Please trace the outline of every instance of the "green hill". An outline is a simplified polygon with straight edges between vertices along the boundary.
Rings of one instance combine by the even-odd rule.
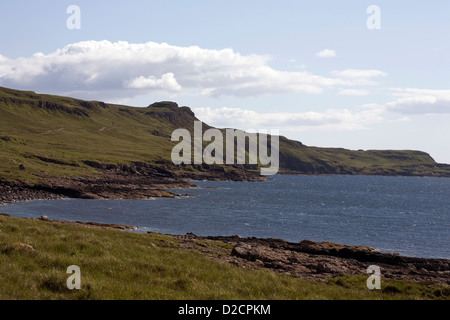
[[[176,166],[172,164],[170,157],[171,151],[176,144],[169,139],[174,129],[186,128],[192,132],[194,120],[198,120],[188,107],[179,107],[175,102],[158,102],[142,108],[111,104],[97,101],[87,101],[70,98],[9,89],[0,87],[0,181],[26,181],[30,183],[43,182],[59,177],[101,177],[107,171],[119,171],[137,175],[151,172],[174,177],[194,177],[200,174],[205,177],[212,173],[218,176],[242,178],[243,172],[255,174],[259,173],[257,166],[223,166],[191,165]],[[306,146],[299,142],[280,137],[280,173],[309,174],[366,174],[389,175],[450,176],[450,165],[436,163],[428,154],[418,151],[406,151],[380,150],[358,151],[334,148],[322,148]],[[211,127],[204,125],[204,129]]]

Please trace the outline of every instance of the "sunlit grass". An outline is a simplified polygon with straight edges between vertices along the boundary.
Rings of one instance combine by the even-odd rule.
[[[77,227],[44,221],[0,216],[0,299],[218,299],[434,299],[449,299],[449,288],[426,284],[402,281],[383,281],[382,290],[369,291],[366,287],[366,275],[336,277],[324,282],[302,280],[288,275],[284,275],[268,270],[248,270],[223,262],[214,261],[200,253],[179,248],[176,240],[170,236],[158,234],[143,234]],[[69,265],[78,265],[81,270],[81,290],[69,290],[66,285],[66,281],[69,276],[66,271]],[[208,242],[208,244],[216,243],[218,249],[231,249],[229,244],[218,242]]]

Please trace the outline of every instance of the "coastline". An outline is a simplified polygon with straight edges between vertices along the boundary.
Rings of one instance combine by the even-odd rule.
[[[412,257],[402,256],[396,253],[381,253],[374,248],[345,245],[329,242],[315,242],[307,239],[295,244],[282,239],[244,238],[237,236],[199,236],[189,233],[185,235],[167,235],[177,240],[183,249],[198,251],[216,259],[219,255],[221,260],[244,268],[257,269],[268,269],[306,279],[315,280],[324,280],[340,274],[349,275],[361,274],[361,270],[366,270],[369,265],[378,265],[382,268],[384,276],[393,279],[419,281],[427,281],[441,285],[450,286],[450,259]],[[70,198],[93,199],[146,199],[160,197],[176,197],[181,196],[166,189],[182,189],[197,188],[194,182],[205,180],[238,180],[201,175],[194,178],[154,177],[130,175],[119,175],[115,174],[98,178],[53,178],[50,183],[29,184],[25,182],[12,182],[0,180],[0,206],[9,202],[20,201],[65,199]],[[51,220],[45,217],[38,220],[81,227],[97,228],[120,231],[131,231],[137,228],[130,226],[92,222]],[[232,245],[233,251],[209,254],[203,245],[198,244],[203,241],[216,241]],[[243,181],[261,181],[262,179],[249,179]]]
[[[99,177],[87,177],[37,176],[42,182],[32,183],[25,181],[13,181],[0,178],[0,206],[8,202],[38,200],[48,200],[69,198],[88,199],[147,199],[159,197],[166,197],[173,198],[181,195],[172,192],[166,189],[182,189],[196,188],[195,181],[235,181],[258,182],[270,180],[271,176],[262,176],[257,172],[234,166],[232,171],[218,170],[211,170],[210,166],[205,168],[201,166],[195,171],[176,171],[169,167],[160,168],[141,172],[134,170],[132,166],[123,165],[118,169],[98,168]],[[285,169],[280,169],[278,175],[314,176],[349,175],[399,177],[417,177],[450,178],[446,175],[419,175],[391,172],[377,172],[372,174],[354,173],[311,173]]]
[[[222,171],[177,172],[160,168],[158,172],[132,173],[114,170],[99,170],[101,177],[61,177],[45,176],[39,177],[45,182],[31,183],[24,181],[11,181],[0,178],[0,206],[8,202],[38,200],[48,200],[68,198],[89,199],[149,199],[159,197],[173,198],[181,195],[172,192],[166,189],[186,189],[198,187],[191,182],[204,180],[217,181],[265,181],[267,178],[255,172],[244,170],[226,172]]]
[[[192,233],[180,235],[163,234],[152,232],[146,234],[161,235],[172,238],[177,243],[177,247],[184,250],[198,253],[216,261],[229,263],[238,267],[253,270],[265,269],[307,280],[322,281],[338,276],[350,276],[366,274],[366,270],[370,266],[375,265],[380,267],[383,279],[412,281],[446,286],[450,287],[450,259],[409,257],[393,253],[382,253],[371,247],[346,245],[330,242],[317,242],[309,240],[304,240],[297,243],[289,242],[282,239],[229,236],[198,236]],[[57,225],[67,225],[84,228],[91,228],[115,231],[131,231],[137,229],[132,226],[91,222],[56,220],[50,220],[45,216],[38,218],[17,218],[21,219],[36,220]],[[10,217],[7,213],[0,216]]]
[[[48,183],[42,183],[30,184],[26,182],[0,181],[0,205],[10,202],[36,200],[48,200],[69,198],[88,199],[148,199],[156,197],[172,197],[180,196],[166,189],[190,188],[194,188],[195,186],[185,181],[176,179],[149,179],[138,177],[114,176],[116,177],[90,178],[59,178],[50,180]]]
[[[255,269],[268,269],[278,272],[292,275],[304,279],[322,281],[341,275],[355,275],[366,274],[367,268],[372,265],[380,266],[383,278],[388,279],[405,280],[421,282],[427,282],[441,285],[450,286],[450,259],[425,258],[409,257],[393,253],[382,253],[371,247],[346,245],[330,242],[317,242],[309,240],[303,240],[298,243],[289,242],[282,239],[229,236],[199,236],[189,233],[183,236],[172,236],[178,240],[182,240],[182,246],[192,249],[193,248],[205,252],[202,240],[223,242],[233,245],[233,249],[228,257],[225,251],[221,260],[246,268]]]

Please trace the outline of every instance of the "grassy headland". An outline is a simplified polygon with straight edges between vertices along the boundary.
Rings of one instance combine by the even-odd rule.
[[[212,299],[397,299],[449,299],[450,292],[448,287],[410,281],[382,280],[382,290],[369,290],[366,286],[367,274],[351,276],[337,276],[324,281],[303,280],[293,276],[265,269],[251,270],[213,259],[214,255],[228,254],[233,249],[229,244],[219,241],[208,241],[208,255],[200,251],[183,248],[177,239],[169,235],[153,234],[142,234],[76,226],[49,221],[15,218],[0,215],[0,299]],[[66,271],[69,265],[78,265],[81,270],[81,289],[69,290],[65,283],[69,276]]]
[[[170,155],[175,142],[169,140],[174,129],[185,128],[192,132],[194,120],[198,120],[188,107],[180,107],[174,102],[162,102],[150,104],[147,108],[142,108],[109,104],[97,101],[87,101],[70,98],[9,89],[0,87],[0,180],[12,181],[47,182],[56,177],[102,177],[105,171],[121,171],[130,174],[151,174],[183,176],[208,175],[243,177],[243,169],[236,166],[172,166]],[[280,137],[280,172],[299,174],[363,174],[396,175],[441,176],[450,177],[450,165],[436,163],[431,156],[423,152],[407,150],[378,150],[356,151],[337,148],[322,148],[305,146],[300,142]],[[245,172],[260,172],[251,166],[247,166]],[[204,129],[211,128],[205,124]]]

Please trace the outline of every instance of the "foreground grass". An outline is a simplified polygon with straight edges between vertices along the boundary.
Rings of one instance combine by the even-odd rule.
[[[154,234],[142,234],[78,227],[43,221],[0,216],[0,299],[195,299],[449,299],[449,288],[403,281],[382,281],[382,290],[369,291],[365,284],[367,276],[342,276],[333,278],[325,282],[307,281],[266,270],[253,271],[214,261],[197,252],[188,251],[178,248],[176,240],[169,236]],[[81,270],[81,290],[71,290],[67,288],[66,281],[69,276],[66,272],[69,265],[78,265]],[[222,248],[227,245],[218,243]]]

